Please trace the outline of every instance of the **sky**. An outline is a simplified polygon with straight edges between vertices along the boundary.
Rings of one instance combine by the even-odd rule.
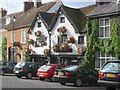
[[[6,9],[8,11],[7,15],[8,14],[16,12],[23,11],[23,2],[25,1],[29,1],[27,0],[0,0],[0,8]],[[95,3],[96,0],[60,0],[62,1],[64,5],[75,8],[78,8],[90,5]],[[42,0],[42,3],[45,3],[50,2],[55,0]],[[34,1],[35,3],[35,0],[31,0]]]

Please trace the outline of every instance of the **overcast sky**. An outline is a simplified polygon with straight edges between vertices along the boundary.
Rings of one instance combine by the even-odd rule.
[[[0,8],[6,9],[8,12],[8,14],[15,12],[23,11],[23,2],[25,1],[29,1],[27,0],[0,0]],[[96,0],[60,0],[62,1],[64,5],[75,8],[81,7],[89,5],[94,4]],[[42,3],[46,3],[51,1],[55,1],[53,0],[42,0]],[[36,0],[31,0],[34,1]]]

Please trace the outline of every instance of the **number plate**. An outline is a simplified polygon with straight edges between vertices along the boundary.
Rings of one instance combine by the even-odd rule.
[[[15,71],[15,73],[20,73],[17,71]]]
[[[63,76],[65,74],[62,72],[58,72],[59,77],[60,76]]]
[[[38,75],[41,77],[44,77],[44,75],[42,74]]]
[[[111,78],[115,77],[115,74],[106,74],[106,77],[111,77]]]

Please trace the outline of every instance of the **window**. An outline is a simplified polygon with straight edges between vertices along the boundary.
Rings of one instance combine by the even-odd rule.
[[[0,44],[2,44],[2,34],[0,32]]]
[[[108,18],[103,18],[99,19],[99,37],[106,38],[106,37],[110,37],[110,19]]]
[[[118,34],[120,37],[120,15],[118,18],[118,24],[119,22],[118,29]]]
[[[67,35],[65,34],[66,35],[58,36],[58,44],[63,44],[61,43],[66,42],[67,38]]]
[[[26,43],[26,29],[25,28],[20,31],[22,31],[21,34],[21,43]]]
[[[60,19],[60,23],[65,23],[65,17],[61,17]]]
[[[41,22],[38,22],[38,27],[41,27]]]
[[[103,64],[109,60],[113,60],[114,58],[114,54],[112,53],[107,53],[99,51],[97,51],[97,55],[95,56],[97,56],[97,60],[95,62],[95,66],[96,68],[100,68]]]
[[[78,36],[78,44],[84,44],[84,36]]]
[[[15,39],[14,31],[11,31],[11,43],[13,43]]]

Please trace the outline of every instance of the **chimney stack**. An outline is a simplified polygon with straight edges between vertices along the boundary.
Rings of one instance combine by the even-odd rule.
[[[42,1],[40,0],[35,0],[35,8],[38,8],[42,5]]]
[[[5,9],[1,8],[0,11],[0,18],[2,18],[7,15],[7,11]]]
[[[29,10],[33,7],[34,7],[34,2],[31,1],[33,0],[28,0],[30,1],[24,2],[24,12],[28,11]]]

